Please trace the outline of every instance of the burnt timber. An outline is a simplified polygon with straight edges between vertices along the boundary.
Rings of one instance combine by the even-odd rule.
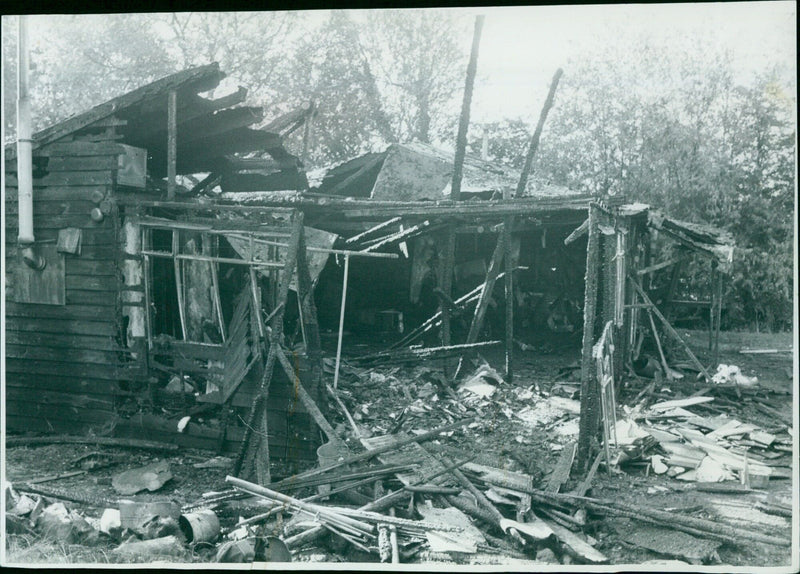
[[[420,284],[436,277],[436,245],[449,231],[455,235],[455,312],[464,293],[496,282],[498,265],[488,266],[498,237],[505,236],[506,273],[516,273],[513,286],[556,290],[563,286],[583,306],[584,387],[589,397],[596,386],[589,352],[611,320],[621,365],[628,361],[640,320],[638,292],[626,278],[640,270],[656,270],[640,249],[656,230],[684,249],[712,260],[719,273],[730,269],[732,240],[712,229],[671,219],[648,207],[617,197],[588,197],[553,186],[529,186],[512,198],[520,173],[466,156],[458,200],[449,199],[454,156],[423,144],[397,144],[328,169],[319,184],[311,184],[300,160],[284,147],[283,137],[310,116],[311,107],[296,110],[259,127],[270,114],[263,109],[245,105],[246,89],[214,100],[199,95],[218,86],[224,74],[213,64],[173,74],[34,134],[34,226],[37,243],[54,278],[46,286],[19,261],[15,146],[6,147],[6,262],[8,289],[6,312],[7,422],[8,430],[104,434],[236,452],[246,432],[231,413],[243,417],[257,396],[269,347],[264,323],[297,306],[274,300],[294,219],[304,219],[307,245],[302,249],[310,271],[318,254],[326,256],[310,277],[317,285],[315,306],[304,299],[296,327],[305,342],[289,355],[296,374],[315,401],[323,394],[321,352],[311,334],[330,314],[338,318],[338,304],[325,297],[340,282],[341,272],[332,256],[352,252],[365,256],[353,269],[353,288],[383,274],[400,286],[393,299],[369,302],[385,312],[413,301]],[[312,459],[320,437],[303,404],[297,400],[291,378],[280,368],[275,371],[267,399],[269,453],[272,458]],[[138,407],[183,399],[195,410],[219,404],[224,422],[218,428],[193,421],[180,433],[175,420]],[[131,149],[146,150],[146,171],[140,185],[129,185],[122,173]],[[588,433],[596,427],[596,398],[588,398]],[[70,250],[61,250],[61,238],[79,238]],[[168,396],[164,387],[175,379],[181,392]],[[171,119],[176,136],[173,152],[168,142]],[[366,259],[370,250],[395,259]],[[181,175],[198,175],[201,182],[190,185]],[[508,346],[514,339],[513,321],[504,338]],[[589,461],[586,445],[579,445],[579,457]],[[481,343],[477,332],[469,334],[467,343]],[[175,101],[174,119],[168,111],[171,98]],[[310,242],[309,228],[320,234]],[[212,295],[198,297],[199,287]],[[592,209],[592,225],[584,225]]]

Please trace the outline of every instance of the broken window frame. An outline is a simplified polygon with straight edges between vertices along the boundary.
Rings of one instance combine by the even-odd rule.
[[[180,252],[180,232],[192,232],[200,234],[205,246],[213,238],[214,253],[218,252],[218,244],[219,236],[233,235],[246,237],[252,245],[257,242],[280,246],[279,241],[267,241],[258,237],[264,235],[273,238],[285,236],[289,234],[270,232],[261,233],[245,230],[221,229],[213,229],[206,225],[176,221],[156,221],[157,218],[141,218],[138,222],[141,234],[146,308],[145,319],[147,334],[148,348],[153,349],[154,334],[151,313],[153,306],[153,296],[151,289],[153,279],[152,258],[172,259],[175,264],[176,281],[182,338],[176,340],[183,344],[217,347],[223,347],[227,340],[219,290],[218,265],[222,263],[248,266],[251,277],[258,268],[273,268],[279,271],[284,263],[251,259],[226,258],[213,255],[194,255]],[[183,272],[182,261],[206,261],[212,264],[212,303],[214,310],[215,325],[219,330],[222,337],[222,343],[209,343],[198,341],[187,340],[186,331],[185,302],[181,288]],[[170,231],[172,234],[171,251],[157,251],[152,249],[152,230]]]
[[[218,347],[224,346],[226,339],[225,322],[223,317],[219,290],[218,269],[218,259],[206,254],[208,250],[215,254],[218,248],[218,239],[203,231],[165,226],[154,226],[149,225],[141,227],[144,264],[144,273],[146,308],[146,322],[148,345],[152,349],[152,342],[155,335],[151,313],[155,302],[151,289],[154,280],[153,273],[152,258],[170,259],[174,262],[175,284],[180,322],[180,336],[174,338],[182,343]],[[213,323],[220,333],[221,339],[219,343],[191,340],[188,333],[185,282],[187,271],[183,261],[208,261],[211,277],[211,298]],[[203,255],[183,253],[181,249],[181,234],[194,231],[200,234]],[[171,251],[156,251],[152,249],[152,233],[155,230],[171,232]]]

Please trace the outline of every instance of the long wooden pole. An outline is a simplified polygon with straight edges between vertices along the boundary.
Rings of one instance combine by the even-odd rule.
[[[469,125],[471,102],[475,78],[477,71],[477,63],[481,37],[485,16],[479,15],[475,20],[472,46],[467,70],[463,100],[457,136],[450,199],[455,202],[460,200],[464,158],[466,154],[467,134]],[[456,230],[452,225],[447,228],[444,249],[444,254],[441,275],[441,288],[447,298],[451,298],[453,272],[455,263]],[[449,346],[451,341],[450,322],[450,311],[445,301],[441,301],[440,306],[442,321],[442,346]]]
[[[167,168],[168,179],[167,184],[167,200],[171,201],[175,199],[176,176],[176,171],[177,129],[177,95],[175,90],[171,90],[168,95],[168,125]]]
[[[475,310],[468,334],[466,344],[470,344],[476,342],[482,326],[492,293],[498,277],[501,263],[505,254],[505,235],[504,230],[499,234],[496,246],[489,265],[484,283],[481,288],[480,295]],[[459,361],[454,377],[457,378],[461,370],[463,363],[463,356]]]
[[[646,309],[649,319],[654,339],[655,340],[664,370],[665,377],[669,380],[673,378],[669,367],[666,360],[662,347],[659,335],[658,335],[655,323],[651,309],[648,306]]]
[[[544,103],[534,132],[531,138],[525,161],[516,190],[515,197],[521,197],[524,193],[530,173],[531,173],[533,160],[538,150],[538,146],[545,121],[553,103],[555,92],[561,77],[563,75],[563,71],[560,67],[555,73],[551,82],[548,94]]]
[[[333,385],[334,389],[338,388],[338,383],[340,366],[344,323],[348,283],[349,267],[349,255],[345,255],[342,295],[341,301],[337,348]]]
[[[511,234],[514,224],[514,216],[510,215],[505,218],[503,231],[505,255],[505,298],[506,302],[505,317],[505,369],[508,382],[513,382],[513,366],[514,312],[514,283],[513,270],[516,263],[513,259],[514,246]],[[538,119],[537,125],[531,138],[522,171],[519,178],[514,196],[519,197],[524,194],[532,168],[533,160],[537,152],[544,124],[554,101],[554,95],[563,71],[560,67],[554,74],[549,90]],[[511,193],[506,192],[503,199],[512,199]]]
[[[685,342],[660,311],[650,299],[640,284],[636,280],[631,277],[631,282],[642,298],[652,311],[662,322],[666,331],[683,346],[690,359],[706,379],[706,382],[711,382],[711,377],[704,366],[697,358]]]
[[[594,341],[594,336],[598,288],[599,258],[599,243],[596,207],[592,205],[589,212],[589,221],[585,281],[584,317],[581,368],[581,401],[577,458],[577,467],[581,473],[588,467],[592,438],[596,437],[598,424],[598,387],[592,363],[592,352]]]

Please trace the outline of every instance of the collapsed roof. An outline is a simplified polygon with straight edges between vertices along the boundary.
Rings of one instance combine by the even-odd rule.
[[[383,152],[366,154],[327,169],[315,191],[324,194],[384,200],[409,201],[447,199],[450,194],[454,157],[453,153],[423,143],[407,143],[403,144],[392,144]],[[504,192],[515,190],[520,174],[514,169],[467,155],[464,161],[461,193],[467,196],[485,199],[502,197]],[[549,196],[576,196],[577,194],[564,187],[548,185],[530,189],[526,195]]]
[[[236,92],[217,99],[209,99],[198,94],[215,89],[225,77],[217,62],[178,72],[112,99],[34,134],[32,146],[35,150],[54,142],[71,140],[75,135],[87,136],[114,126],[119,142],[147,150],[149,171],[153,178],[167,176],[168,96],[174,90],[176,94],[176,173],[180,175],[212,172],[218,174],[223,188],[237,189],[242,180],[261,189],[283,189],[287,180],[297,189],[307,185],[299,160],[283,146],[283,136],[300,126],[314,110],[308,105],[277,118],[262,128],[251,127],[264,121],[264,108],[238,105],[245,101],[247,90],[241,86]],[[281,184],[271,186],[267,174],[274,172],[289,172],[295,176],[279,178]],[[6,147],[6,157],[10,159],[16,156],[16,145]],[[271,157],[244,158],[240,156],[254,152]]]

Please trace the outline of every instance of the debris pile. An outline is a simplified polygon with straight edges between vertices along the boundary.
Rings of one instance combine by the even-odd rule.
[[[629,409],[629,417],[616,422],[616,455],[612,463],[617,464],[646,461],[648,470],[686,481],[707,483],[737,480],[747,488],[764,486],[770,479],[791,479],[791,436],[788,427],[782,425],[769,432],[750,423],[744,423],[724,413],[713,417],[702,416],[687,409],[714,401],[711,396],[695,396],[687,398],[656,403],[643,412]]]
[[[710,405],[727,400],[702,394],[617,409],[608,447],[599,444],[589,472],[577,477],[575,465],[580,406],[577,383],[538,380],[527,386],[513,385],[481,357],[457,386],[451,386],[440,372],[425,365],[366,368],[342,362],[339,388],[328,387],[333,427],[319,452],[319,464],[298,473],[273,473],[269,482],[234,476],[235,459],[222,456],[151,460],[146,464],[95,451],[75,458],[70,464],[78,470],[6,486],[10,532],[106,548],[112,561],[200,561],[231,563],[344,561],[349,562],[492,564],[510,565],[615,563],[620,544],[692,565],[721,563],[720,550],[754,542],[782,549],[791,544],[783,530],[792,514],[787,500],[768,491],[774,481],[790,477],[791,428],[752,425],[726,413],[714,415]],[[648,496],[701,491],[702,504],[671,508],[649,501],[607,494],[622,479],[645,480]],[[97,472],[110,472],[107,485],[119,498],[82,495],[40,483]],[[180,463],[191,473],[214,477],[214,489],[179,501]],[[740,502],[716,498],[733,494],[749,498]],[[741,519],[744,511],[763,529]]]

